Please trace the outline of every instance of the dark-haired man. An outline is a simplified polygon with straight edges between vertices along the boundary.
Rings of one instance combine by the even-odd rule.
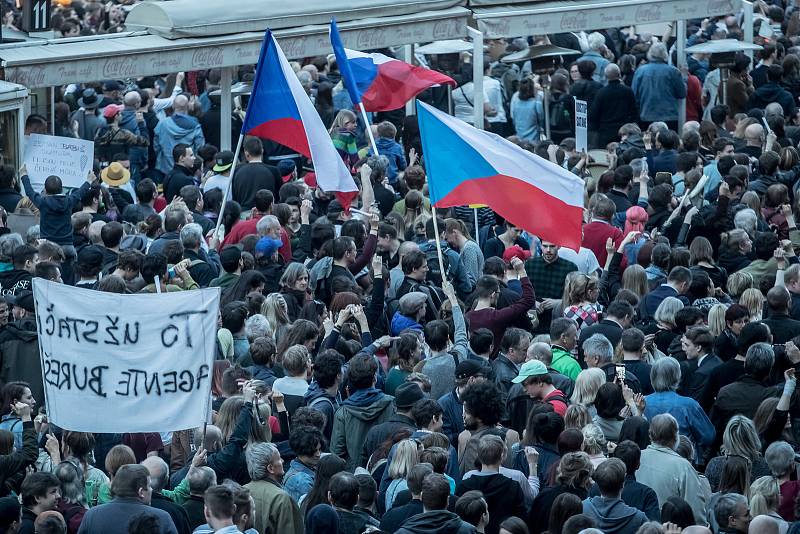
[[[397,532],[397,534],[428,534],[432,532],[439,534],[472,534],[476,532],[475,527],[459,518],[456,514],[447,510],[450,491],[449,483],[442,474],[432,473],[423,478],[421,497],[423,512],[408,519]]]
[[[167,202],[172,202],[173,198],[178,195],[183,186],[195,184],[194,170],[195,166],[195,155],[192,147],[182,143],[178,143],[172,150],[172,154],[174,165],[168,175],[165,179],[163,185],[164,194]]]
[[[256,193],[260,190],[266,189],[272,193],[274,197],[278,197],[279,187],[282,183],[280,175],[276,167],[263,163],[263,144],[260,138],[252,136],[246,136],[242,146],[246,163],[238,166],[232,179],[232,198],[239,203],[244,211],[254,207]]]
[[[21,494],[23,508],[19,534],[34,534],[35,530],[34,525],[37,516],[43,512],[55,510],[58,502],[61,497],[59,479],[52,474],[47,472],[34,472],[26,476],[22,483]]]
[[[640,526],[648,521],[648,517],[643,512],[628,505],[620,498],[626,478],[626,466],[619,458],[612,458],[605,461],[596,467],[592,476],[600,491],[600,495],[586,499],[583,503],[583,513],[593,518],[596,522],[597,527],[607,534],[634,534]]]
[[[295,501],[299,502],[302,496],[307,494],[313,485],[317,467],[324,444],[324,439],[319,429],[308,426],[299,426],[291,429],[289,437],[289,444],[293,452],[297,454],[296,458],[291,461],[290,466],[283,479],[284,489]]]
[[[323,351],[316,356],[313,366],[313,379],[304,397],[306,406],[322,413],[325,417],[325,425],[323,429],[323,433],[327,441],[330,442],[334,419],[334,415],[342,403],[339,387],[342,380],[342,369],[343,359],[340,353],[333,349]]]

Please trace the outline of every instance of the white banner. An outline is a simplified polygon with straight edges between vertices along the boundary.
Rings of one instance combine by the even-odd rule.
[[[68,430],[106,433],[175,431],[197,427],[205,421],[209,412],[212,369],[215,353],[220,290],[218,288],[158,294],[125,295],[76,288],[35,278],[33,282],[38,334],[48,417],[53,423]]]
[[[586,101],[575,99],[575,129],[576,151],[580,153],[582,151],[588,151],[587,135],[588,119],[588,109]]]
[[[63,187],[75,188],[80,187],[86,180],[88,174],[92,169],[94,154],[94,143],[81,139],[35,134],[31,134],[26,142],[24,160],[34,191],[42,192],[45,179],[53,174],[61,179]]]

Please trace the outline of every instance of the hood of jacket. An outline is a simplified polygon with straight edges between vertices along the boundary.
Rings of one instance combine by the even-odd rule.
[[[0,289],[3,294],[14,294],[19,291],[32,289],[31,284],[32,275],[28,271],[19,269],[13,269],[6,271],[0,272]]]
[[[26,318],[21,320],[10,323],[5,327],[3,337],[7,340],[10,338],[15,338],[27,343],[37,339],[37,329],[35,320]]]
[[[309,387],[304,396],[305,403],[306,407],[319,398],[326,398],[332,401],[335,406],[340,403],[337,398],[328,394],[325,390],[320,387],[316,381],[312,381]]]
[[[358,419],[368,423],[373,421],[380,417],[386,408],[393,403],[394,398],[374,388],[370,388],[356,391],[342,404],[347,407],[349,412]]]
[[[777,83],[768,82],[760,87],[755,91],[756,95],[762,99],[769,102],[779,102],[780,98],[787,91]]]
[[[475,480],[468,484],[471,487],[475,488],[477,482],[479,482],[479,489],[484,496],[488,499],[494,497],[498,497],[502,499],[502,495],[508,491],[509,487],[509,483],[516,484],[513,480],[500,473],[494,473],[490,475],[478,474],[472,475],[468,481],[474,478]]]
[[[163,124],[162,128],[166,128],[168,132],[177,138],[190,134],[195,128],[199,127],[199,121],[195,118],[191,116],[179,113],[175,113],[170,118],[171,120],[160,121],[159,125]]]
[[[414,320],[408,317],[403,315],[397,310],[391,320],[391,331],[392,335],[397,335],[404,330],[409,329],[422,331],[422,326]]]
[[[395,142],[393,139],[385,138],[376,138],[376,144],[379,150],[384,149],[389,149],[395,146]]]
[[[406,520],[402,525],[402,529],[417,533],[444,534],[449,534],[458,532],[462,525],[462,521],[459,516],[446,510],[437,510],[416,515]]]
[[[596,527],[602,531],[617,532],[622,531],[637,518],[638,510],[635,508],[627,506],[621,499],[612,499],[599,496],[588,499],[585,504],[585,508],[591,511],[591,515],[595,517],[597,523]]]
[[[138,133],[138,124],[136,118],[136,111],[132,110],[124,110],[121,112],[120,123],[120,127],[124,129],[132,131]]]

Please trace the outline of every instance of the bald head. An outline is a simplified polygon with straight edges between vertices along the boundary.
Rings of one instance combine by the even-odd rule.
[[[750,124],[745,130],[745,138],[748,142],[752,142],[756,141],[760,143],[763,135],[764,130],[762,125],[758,124]]]
[[[207,425],[205,429],[205,441],[201,443],[203,439],[203,427],[197,428],[194,433],[195,441],[195,446],[198,448],[203,448],[210,453],[219,451],[222,447],[222,434],[220,428],[214,425]]]
[[[175,112],[180,113],[187,113],[189,105],[189,99],[184,95],[179,95],[174,98],[173,104],[173,108]]]
[[[683,125],[682,132],[684,134],[691,132],[699,132],[700,127],[700,123],[696,121],[688,121]]]
[[[681,531],[681,534],[712,534],[712,531],[708,527],[702,526],[693,525],[687,527]]]
[[[619,66],[614,63],[609,63],[604,70],[606,78],[610,81],[619,79],[621,75],[620,71]]]
[[[774,102],[768,104],[765,109],[765,115],[768,117],[783,117],[784,115],[783,107],[778,103]]]
[[[769,516],[764,515],[760,515],[751,519],[748,531],[749,534],[779,534],[779,526],[776,520]]]
[[[138,91],[129,91],[124,95],[123,102],[126,108],[137,109],[141,106],[141,97]]]
[[[165,461],[158,456],[150,456],[141,462],[141,463],[149,472],[151,486],[155,492],[161,492],[167,485],[168,481],[169,469]]]
[[[542,342],[535,342],[530,344],[526,354],[526,361],[537,360],[545,364],[545,366],[550,367],[552,360],[552,352],[551,347],[549,344]]]

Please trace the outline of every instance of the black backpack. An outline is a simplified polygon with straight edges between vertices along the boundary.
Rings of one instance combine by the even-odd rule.
[[[565,93],[560,95],[552,95],[552,99],[549,103],[549,117],[551,137],[562,135],[571,136],[573,132],[574,121],[570,112],[571,98]]]
[[[438,287],[442,287],[443,278],[438,259],[436,247],[427,247],[424,251],[428,268],[426,279],[429,283]],[[442,246],[442,253],[443,264],[448,281],[452,281],[450,274],[450,265],[448,256],[445,252],[450,249],[446,246]]]

